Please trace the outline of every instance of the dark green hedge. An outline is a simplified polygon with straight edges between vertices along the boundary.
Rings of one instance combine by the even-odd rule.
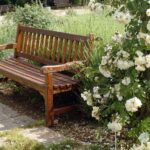
[[[2,0],[1,2],[0,0],[0,5],[5,5],[10,4],[23,6],[25,3],[31,3],[31,0]]]

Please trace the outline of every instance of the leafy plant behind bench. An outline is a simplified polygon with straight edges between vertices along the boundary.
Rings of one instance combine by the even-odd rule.
[[[37,4],[33,4],[31,5],[27,4],[26,3],[24,7],[16,7],[15,11],[13,13],[9,13],[8,15],[8,19],[12,19],[16,24],[20,23],[31,26],[41,28],[48,28],[51,24],[55,22],[55,18],[52,16],[51,12],[46,9],[42,7]]]

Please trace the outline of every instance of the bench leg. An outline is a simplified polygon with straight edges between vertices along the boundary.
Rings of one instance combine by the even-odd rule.
[[[53,94],[49,92],[47,92],[47,94],[45,96],[45,112],[46,126],[49,127],[53,125],[54,123],[54,116],[53,101]]]

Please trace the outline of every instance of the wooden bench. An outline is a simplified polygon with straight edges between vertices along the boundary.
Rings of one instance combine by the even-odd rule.
[[[93,40],[94,38],[92,34],[88,36],[83,36],[64,33],[46,30],[29,27],[21,25],[18,25],[18,30],[16,39],[16,43],[10,44],[0,45],[0,50],[9,49],[15,49],[13,57],[5,60],[0,60],[0,74],[22,84],[32,88],[38,91],[43,95],[45,102],[46,127],[53,125],[54,115],[58,115],[66,112],[74,108],[76,105],[72,105],[59,108],[54,108],[53,103],[53,96],[56,94],[73,90],[77,87],[78,81],[69,76],[61,73],[62,71],[67,70],[78,62],[86,59],[86,54],[90,52],[93,45]],[[41,64],[41,67],[32,64],[27,60],[31,60],[40,64]]]

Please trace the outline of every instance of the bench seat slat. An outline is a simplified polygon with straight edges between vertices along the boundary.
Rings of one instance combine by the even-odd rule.
[[[20,60],[19,62],[19,59],[11,58],[6,60],[0,61],[0,72],[5,75],[8,75],[9,73],[9,77],[10,79],[12,74],[14,74],[15,75],[11,78],[14,80],[19,82],[22,80],[24,80],[24,82],[28,82],[29,86],[31,83],[31,88],[34,84],[35,89],[41,90],[43,88],[41,87],[46,87],[45,78],[45,76],[41,73],[40,69],[41,68],[30,64],[27,65],[27,63]],[[68,90],[74,86],[76,86],[77,82],[70,77],[69,76],[58,73],[54,73],[54,79],[53,77],[54,86],[53,84],[54,91],[55,89],[57,94],[59,91],[62,92],[62,90],[66,91],[68,87]]]
[[[16,59],[12,58],[8,60],[5,61],[8,61],[16,65],[24,67],[22,69],[28,68],[29,73],[30,72],[33,72],[37,74],[39,76],[45,77],[42,73],[41,75],[40,67],[30,64],[26,63],[28,62],[22,61],[22,63],[20,59],[20,61]],[[59,77],[60,79],[60,76],[62,81],[66,81],[72,84],[77,84],[77,82],[80,82],[78,80],[74,79],[73,78],[68,76],[68,75],[57,73],[53,73],[55,77],[56,76],[57,76],[57,80]],[[56,79],[56,78],[53,78],[55,79]]]
[[[11,61],[11,62],[16,64],[17,65],[23,65],[23,67],[27,67],[31,70],[36,70],[34,71],[39,72],[43,77],[43,74],[41,74],[40,67],[33,65],[21,60],[20,58],[16,59],[15,58],[11,58],[7,61]],[[78,80],[74,79],[73,78],[68,76],[68,75],[63,74],[63,75],[60,73],[53,73],[55,77],[56,76],[63,77],[61,76],[65,77],[62,79],[66,80],[70,80],[68,81],[71,82],[73,84],[75,84],[79,82]]]

